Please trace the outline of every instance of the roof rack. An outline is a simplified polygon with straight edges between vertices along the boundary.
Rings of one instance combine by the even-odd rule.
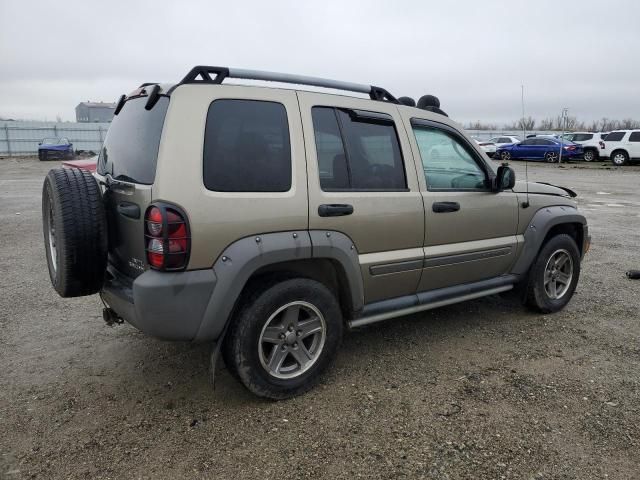
[[[368,94],[372,100],[385,101],[393,103],[399,103],[396,98],[383,88],[369,85],[305,76],[263,71],[211,66],[194,66],[177,85],[198,83],[221,84],[225,78],[232,78],[267,81],[320,87]]]

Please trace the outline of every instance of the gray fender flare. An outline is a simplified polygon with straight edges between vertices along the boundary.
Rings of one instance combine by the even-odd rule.
[[[194,340],[199,342],[217,340],[226,326],[237,300],[250,277],[260,268],[273,264],[289,261],[316,258],[328,258],[340,263],[348,280],[354,309],[362,309],[364,295],[362,279],[357,252],[350,239],[340,232],[326,231],[304,231],[259,234],[241,239],[229,245],[217,259],[213,267],[217,282],[204,313],[201,325]]]
[[[523,275],[527,272],[539,251],[546,236],[550,229],[557,225],[572,223],[577,223],[582,225],[584,238],[588,237],[588,230],[586,218],[578,212],[577,208],[570,206],[551,206],[542,208],[536,212],[524,233],[524,246],[522,251],[513,268],[511,273]],[[580,244],[579,248],[584,248]]]

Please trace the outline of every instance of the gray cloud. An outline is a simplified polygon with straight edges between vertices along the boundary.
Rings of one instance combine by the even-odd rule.
[[[460,1],[453,2],[401,1],[278,1],[196,2],[126,1],[92,2],[77,0],[46,2],[25,0],[0,3],[0,61],[0,116],[39,119],[74,119],[74,105],[87,99],[111,101],[145,81],[178,81],[194,64],[211,64],[297,73],[381,85],[398,96],[431,93],[440,97],[444,110],[461,122],[480,120],[501,123],[520,116],[520,84],[525,84],[526,113],[539,118],[557,115],[564,106],[581,119],[640,117],[640,66],[637,61],[640,48],[640,3],[633,1],[538,1],[534,2]]]

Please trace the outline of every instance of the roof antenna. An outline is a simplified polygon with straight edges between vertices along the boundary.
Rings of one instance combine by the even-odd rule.
[[[527,208],[530,206],[529,197],[529,193],[528,170],[528,161],[525,157],[525,171],[526,193],[526,201],[521,204],[522,208]],[[524,85],[521,85],[521,96],[522,118],[523,141],[526,140],[525,113],[524,106]]]

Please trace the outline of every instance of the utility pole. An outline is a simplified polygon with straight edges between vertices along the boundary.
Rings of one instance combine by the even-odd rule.
[[[521,85],[521,99],[522,119],[523,140],[523,142],[526,138],[525,115],[524,104],[524,85]]]
[[[564,139],[565,129],[568,117],[568,109],[569,108],[565,107],[562,109],[561,120],[561,128],[562,132],[560,138],[561,141],[560,146],[560,150],[558,163],[560,164],[562,160],[562,153],[564,145]]]

